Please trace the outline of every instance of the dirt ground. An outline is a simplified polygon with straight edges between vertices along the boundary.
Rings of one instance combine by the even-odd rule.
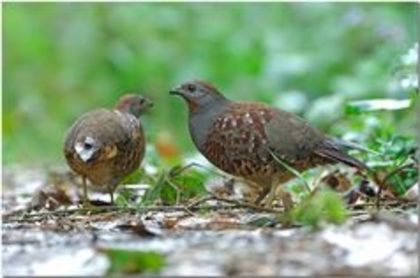
[[[281,225],[275,218],[275,214],[256,211],[210,200],[202,205],[212,209],[189,208],[175,207],[171,208],[153,207],[126,211],[107,209],[99,211],[86,211],[73,204],[64,208],[60,205],[51,211],[45,208],[27,210],[33,204],[35,195],[45,183],[46,175],[38,169],[6,169],[3,179],[2,214],[2,253],[3,275],[103,275],[108,272],[111,262],[104,250],[115,249],[138,251],[152,251],[162,255],[166,263],[156,274],[163,275],[248,275],[295,276],[299,275],[394,276],[412,276],[418,274],[418,225],[417,206],[411,203],[397,209],[382,208],[379,212],[369,207],[354,212],[343,226],[323,225],[317,230],[306,227]]]

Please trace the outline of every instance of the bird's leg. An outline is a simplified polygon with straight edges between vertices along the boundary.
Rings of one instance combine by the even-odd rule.
[[[287,211],[294,207],[293,206],[293,202],[290,194],[289,193],[284,191],[281,185],[282,184],[278,182],[274,182],[271,187],[268,187],[269,191],[269,192],[264,200],[264,206],[268,208],[269,208],[273,205],[272,204],[275,199],[278,193],[286,212]]]
[[[276,196],[276,192],[278,187],[279,187],[279,183],[273,183],[271,187],[268,187],[268,194],[266,194],[266,198],[264,200],[264,206],[269,208],[271,207],[274,200]]]
[[[87,183],[86,178],[84,175],[82,179],[83,187],[83,206],[86,207],[90,206],[90,203],[88,199],[87,187]]]
[[[280,199],[281,198],[283,206],[285,211],[288,211],[292,209],[294,205],[293,202],[291,195],[291,194],[283,190],[281,186],[279,188]]]
[[[108,187],[108,192],[110,196],[110,204],[113,205],[114,203],[114,191],[112,187]]]
[[[255,201],[255,202],[257,205],[261,203],[262,203],[262,202],[269,193],[271,188],[269,187],[264,187],[262,192],[259,195]]]

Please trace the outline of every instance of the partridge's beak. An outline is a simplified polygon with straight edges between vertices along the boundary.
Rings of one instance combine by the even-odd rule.
[[[153,107],[154,107],[154,103],[151,99],[147,98],[144,98],[143,109],[147,110]]]
[[[184,95],[182,93],[182,89],[180,87],[176,87],[172,89],[171,89],[169,93],[172,95],[182,95],[180,96]]]

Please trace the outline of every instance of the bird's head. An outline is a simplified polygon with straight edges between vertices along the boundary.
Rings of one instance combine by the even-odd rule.
[[[197,109],[201,107],[205,107],[210,104],[213,104],[221,100],[226,100],[226,98],[213,86],[203,81],[196,80],[192,81],[186,82],[176,87],[170,91],[170,94],[182,96],[187,102],[189,107],[191,111],[195,111]]]
[[[125,113],[129,113],[133,115],[138,118],[141,115],[146,111],[152,107],[153,107],[153,102],[147,98],[140,95],[132,94],[126,94],[121,97],[118,102],[115,108],[120,111]]]

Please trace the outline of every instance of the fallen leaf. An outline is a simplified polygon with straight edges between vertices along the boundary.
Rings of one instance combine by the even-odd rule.
[[[173,142],[177,142],[176,141],[172,134],[166,131],[162,131],[157,134],[156,142],[155,143],[155,147],[158,154],[165,159],[168,160],[178,159],[180,157],[181,153],[179,147]]]
[[[419,200],[419,184],[417,183],[412,186],[412,187],[408,189],[402,197],[402,199],[410,201],[415,201]]]
[[[339,172],[338,170],[328,174],[321,178],[321,182],[327,185],[327,186],[335,191],[340,192],[344,192],[348,191],[351,187],[351,182],[347,175],[345,173]]]
[[[162,231],[155,227],[151,227],[150,225],[146,225],[143,221],[129,221],[129,222],[117,225],[116,228],[125,231],[130,231],[137,235],[141,237],[153,237],[162,235]]]

